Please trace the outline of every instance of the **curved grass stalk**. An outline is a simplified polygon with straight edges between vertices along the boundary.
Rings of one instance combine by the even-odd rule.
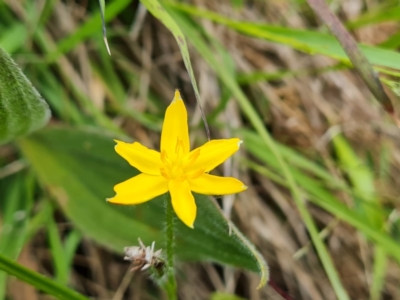
[[[21,265],[6,257],[0,254],[0,269],[11,275],[16,277],[21,280],[30,284],[40,290],[50,295],[54,295],[57,299],[66,300],[89,300],[86,297],[69,288],[54,281]]]

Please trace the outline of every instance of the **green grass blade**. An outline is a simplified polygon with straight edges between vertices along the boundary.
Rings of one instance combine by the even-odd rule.
[[[324,189],[310,178],[305,176],[302,172],[297,172],[292,170],[296,180],[303,189],[308,192],[309,199],[313,203],[354,227],[367,236],[377,244],[381,245],[400,265],[400,244],[387,234],[377,229],[373,226],[363,217],[351,210],[332,195],[332,193]],[[256,165],[251,165],[250,167],[261,174],[282,185],[288,187],[287,181],[283,178],[278,176],[279,168],[276,167],[274,172],[269,171],[267,168]],[[269,165],[273,165],[277,163],[269,161]]]
[[[100,10],[101,17],[102,23],[102,31],[104,43],[108,52],[109,55],[111,55],[111,54],[107,39],[106,27],[105,16],[105,0],[99,0]]]
[[[57,225],[52,218],[47,222],[47,229],[49,241],[49,246],[52,256],[53,263],[55,272],[55,280],[59,283],[64,285],[68,284],[68,275],[64,258],[64,251],[61,239],[59,234]]]
[[[30,220],[27,227],[28,228],[25,240],[25,243],[31,240],[39,230],[45,226],[50,218],[52,218],[53,214],[53,205],[47,200],[43,200],[38,203],[37,208],[38,206],[38,211]]]
[[[386,40],[380,44],[378,45],[381,47],[389,49],[395,49],[400,46],[400,31],[394,34]]]
[[[50,247],[54,264],[56,275],[56,281],[66,286],[69,282],[69,277],[71,268],[71,264],[77,247],[81,241],[82,235],[76,230],[72,230],[66,237],[64,243],[62,242],[58,228],[56,222],[51,218],[47,223],[47,227],[49,239]]]
[[[246,300],[246,299],[239,297],[233,294],[231,294],[220,292],[216,292],[211,295],[210,300]]]
[[[67,273],[69,276],[71,269],[71,268],[76,251],[82,239],[82,235],[80,231],[76,230],[72,230],[67,236],[64,242],[64,257],[65,263],[67,267]]]
[[[0,253],[11,259],[16,259],[22,249],[25,242],[25,238],[27,234],[29,221],[29,217],[33,204],[33,177],[24,173],[20,173],[0,181],[0,192],[2,201],[0,203],[0,233]],[[5,299],[7,273],[0,270],[0,299]]]
[[[56,3],[57,3],[57,0],[46,0],[44,5],[40,12],[39,18],[37,22],[38,23],[37,26],[41,26],[45,24],[49,19]]]
[[[28,34],[26,26],[20,22],[17,22],[12,25],[8,26],[7,30],[1,31],[0,40],[0,44],[3,49],[7,52],[12,54],[23,46],[27,38]],[[14,37],[18,36],[19,38],[17,39]]]
[[[262,39],[268,40],[287,45],[295,49],[311,54],[322,54],[333,58],[350,65],[349,59],[337,40],[330,35],[313,31],[295,29],[265,24],[261,24],[246,22],[235,21],[213,12],[199,9],[193,6],[179,3],[170,3],[169,6],[188,14],[205,18],[224,25],[244,34]],[[359,44],[361,50],[371,64],[378,65],[390,68],[400,69],[400,53],[386,49]]]
[[[49,54],[47,58],[49,62],[54,62],[59,56],[64,54],[71,50],[79,44],[88,38],[94,36],[98,31],[98,29],[101,25],[101,12],[97,12],[92,16],[81,26],[73,33],[69,36],[57,43],[57,49],[53,52]],[[112,20],[115,16],[125,9],[131,2],[131,0],[115,0],[110,2],[110,4],[104,9],[108,11],[104,18],[105,22]]]
[[[358,17],[350,22],[346,24],[346,27],[353,30],[359,28],[366,26],[383,22],[392,21],[396,21],[400,20],[400,7],[398,3],[394,2],[388,4],[384,4],[380,7],[376,7],[367,11],[368,12]]]
[[[370,223],[377,228],[382,229],[384,222],[383,216],[380,209],[376,210],[380,205],[374,185],[374,175],[353,150],[342,135],[336,135],[332,140],[336,152],[339,159],[340,165],[349,178],[354,188],[355,195],[360,195],[364,201],[361,201],[355,197],[356,204],[360,215],[366,216]],[[373,205],[368,205],[368,203],[372,203]]]
[[[54,296],[58,299],[65,300],[87,300],[89,299],[80,294],[68,288],[63,285],[59,284],[54,281],[19,264],[1,254],[0,255],[0,269],[6,272],[10,275],[14,276],[19,279],[30,284],[35,287],[39,290]]]
[[[388,253],[400,264],[400,245],[390,236],[385,232],[370,223],[366,217],[350,209],[338,199],[334,196],[332,192],[324,188],[322,184],[311,177],[305,175],[302,170],[296,170],[293,166],[289,166],[294,177],[299,186],[305,191],[312,202],[329,212],[338,218],[353,226],[363,233],[380,246]],[[282,176],[282,172],[277,161],[274,158],[271,152],[265,146],[264,142],[259,139],[254,133],[244,135],[244,142],[249,152],[266,164],[269,168],[262,167],[257,164],[251,164],[250,167],[261,174],[282,185],[288,188],[288,183]]]
[[[374,174],[353,150],[342,135],[336,135],[332,140],[333,144],[342,167],[348,176],[354,187],[356,194],[354,198],[356,205],[356,209],[360,215],[365,216],[371,225],[382,231],[384,228],[385,215],[380,208],[380,204],[375,187]],[[373,275],[373,279],[370,294],[372,299],[378,299],[383,286],[386,269],[386,251],[379,245],[375,245]],[[364,201],[360,201],[357,195],[362,195]],[[373,206],[369,205],[371,202]]]
[[[377,300],[381,299],[381,294],[384,289],[385,281],[385,276],[386,274],[388,261],[386,251],[381,247],[377,246],[375,249],[374,258],[373,271],[373,275],[371,283],[370,292],[370,300]]]
[[[63,69],[62,64],[56,64],[61,77],[62,84],[52,78],[53,74],[49,73],[47,68],[43,67],[41,69],[43,73],[42,76],[45,76],[49,85],[52,83],[52,89],[46,91],[46,92],[50,91],[54,95],[53,87],[54,88],[62,93],[60,94],[66,97],[60,97],[66,101],[59,101],[59,97],[52,98],[52,103],[62,116],[63,115],[74,117],[75,120],[80,120],[77,122],[93,125],[93,123],[109,130],[117,132],[121,132],[120,128],[113,123],[103,112],[104,111],[98,109],[93,101],[89,97],[85,89],[74,84],[73,80],[71,81],[70,75]],[[54,54],[54,43],[49,36],[38,30],[35,35],[35,39],[42,48],[44,52],[51,52],[49,56]],[[93,121],[85,120],[78,108],[69,100],[70,95],[64,91],[66,85],[68,88],[68,92],[72,94],[86,112],[88,112]]]

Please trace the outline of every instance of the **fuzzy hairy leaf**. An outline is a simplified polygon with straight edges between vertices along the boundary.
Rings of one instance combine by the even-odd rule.
[[[19,136],[24,135],[40,128],[46,124],[50,116],[50,111],[47,104],[8,54],[4,50],[0,48],[0,143],[4,143]]]

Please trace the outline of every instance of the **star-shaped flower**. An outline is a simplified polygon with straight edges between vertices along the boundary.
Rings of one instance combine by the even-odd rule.
[[[192,191],[200,194],[213,195],[221,195],[232,194],[244,191],[248,188],[240,181],[231,177],[221,177],[207,174],[223,162],[238,150],[242,142],[238,138],[213,140],[196,149],[190,151],[187,115],[186,108],[178,90],[176,90],[174,98],[166,111],[161,137],[161,152],[149,149],[137,142],[131,144],[116,140],[117,144],[115,148],[116,152],[142,173],[121,183],[117,184],[114,188],[116,196],[106,200],[112,203],[126,205],[133,205],[145,202],[169,191],[174,211],[183,223],[192,228],[196,217],[197,208]]]

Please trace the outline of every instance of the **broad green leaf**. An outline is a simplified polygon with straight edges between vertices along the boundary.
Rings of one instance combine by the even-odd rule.
[[[311,54],[322,54],[331,57],[348,64],[350,63],[347,56],[337,40],[331,35],[313,31],[295,29],[263,24],[236,21],[210,11],[200,10],[196,7],[177,3],[172,4],[168,4],[175,9],[180,10],[189,14],[206,18],[218,23],[223,24],[237,31],[247,35],[280,43],[287,45],[295,49]],[[400,69],[400,53],[393,51],[377,47],[364,45],[358,45],[371,64],[392,68]]]
[[[106,198],[114,195],[113,186],[137,174],[136,170],[114,152],[114,143],[111,136],[107,136],[94,131],[63,128],[54,128],[44,130],[19,141],[19,145],[23,153],[39,176],[41,182],[55,197],[68,218],[85,234],[104,246],[119,252],[126,246],[135,245],[139,236],[147,245],[156,240],[156,248],[163,247],[164,213],[164,197],[161,196],[153,200],[137,206],[118,206],[105,202]],[[214,202],[206,196],[196,195],[196,202],[198,206],[198,216],[194,225],[195,229],[190,229],[177,220],[177,257],[184,260],[205,261],[213,261],[243,268],[261,273],[261,284],[265,284],[268,277],[268,270],[263,258],[232,224],[232,235],[229,235],[229,225]]]
[[[23,135],[40,128],[46,124],[50,116],[50,111],[47,104],[32,85],[9,55],[0,47],[0,144],[8,141],[16,137]]]

